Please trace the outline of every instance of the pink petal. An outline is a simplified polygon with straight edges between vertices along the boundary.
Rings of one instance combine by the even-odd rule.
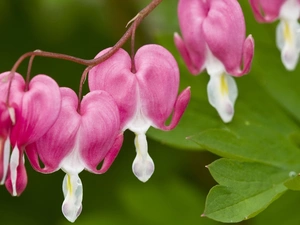
[[[20,74],[16,73],[14,75],[11,85],[9,98],[8,107],[7,104],[7,94],[9,85],[10,77],[9,75],[11,75],[10,71],[8,71],[0,74],[0,94],[1,92],[0,98],[0,102],[2,102],[2,104],[5,104],[6,109],[10,111],[10,115],[12,122],[15,122],[15,118],[12,118],[12,114],[14,114],[15,109],[19,108],[20,106],[23,95],[23,91],[19,91],[24,88],[25,82],[23,78]]]
[[[60,89],[62,100],[61,111],[56,121],[52,127],[37,141],[31,144],[26,147],[26,152],[29,160],[33,168],[39,172],[46,173],[50,173],[55,171],[59,169],[62,161],[73,149],[80,123],[82,117],[77,113],[78,102],[78,98],[73,90],[66,88],[62,88]],[[45,167],[43,169],[39,163],[39,159],[43,163]]]
[[[210,7],[207,17],[203,23],[203,32],[207,43],[209,48],[215,57],[219,59],[224,65],[227,71],[234,71],[238,70],[242,62],[242,57],[244,48],[245,34],[245,23],[243,13],[241,8],[237,0],[229,0],[223,1],[215,0],[211,0]]]
[[[2,138],[6,139],[8,135],[9,131],[10,130],[12,125],[12,121],[10,117],[9,111],[7,107],[6,103],[2,102],[0,102],[0,138]],[[0,152],[1,154],[1,150]]]
[[[108,152],[105,157],[102,165],[100,169],[98,170],[94,167],[90,168],[91,171],[96,174],[102,174],[106,172],[110,167],[114,161],[118,154],[122,146],[123,142],[123,133],[122,133],[118,135],[113,145]]]
[[[190,87],[188,87],[179,95],[176,101],[174,108],[173,116],[170,124],[167,126],[164,124],[163,123],[159,124],[155,124],[157,127],[163,130],[171,130],[175,128],[179,122],[182,116],[186,109],[191,97],[191,94]]]
[[[206,43],[203,34],[202,28],[203,22],[206,17],[208,10],[208,5],[205,1],[193,0],[180,0],[178,6],[178,15],[179,23],[182,35],[182,40],[179,35],[175,34],[174,41],[175,39],[175,44],[182,56],[190,72],[195,75],[200,73],[204,69],[204,65],[206,52]]]
[[[20,196],[25,189],[27,185],[27,175],[24,163],[24,159],[23,154],[21,149],[20,151],[16,145],[12,153],[10,162],[9,173],[7,178],[5,182],[5,185],[10,194],[14,196]]]
[[[136,76],[138,80],[142,112],[146,117],[150,119],[156,124],[161,124],[168,118],[172,111],[177,97],[179,85],[179,71],[178,66],[173,56],[167,50],[160,46],[156,45],[145,45],[138,50],[135,57],[135,62],[137,71]]]
[[[12,145],[18,144],[20,146],[28,144],[34,142],[47,132],[56,120],[58,116],[60,110],[61,104],[61,98],[59,88],[56,82],[51,78],[45,75],[39,75],[34,77],[29,84],[29,90],[25,92],[25,85],[17,91],[23,93],[22,102],[20,108],[16,111],[16,115],[17,119],[16,124],[13,128],[11,133],[11,137]]]
[[[91,91],[98,90],[103,90],[108,92],[113,97],[119,108],[120,114],[121,127],[125,129],[126,124],[134,114],[136,110],[137,100],[137,89],[135,75],[131,71],[131,61],[130,57],[127,52],[120,48],[114,55],[107,60],[100,64],[94,67],[89,73],[88,79],[89,83],[89,87]],[[108,51],[111,48],[108,48],[100,52],[96,57],[98,57]]]
[[[251,67],[254,55],[254,40],[251,34],[246,39],[243,46],[243,67],[242,71],[240,68],[235,68],[235,70],[230,70],[226,71],[231,75],[236,76],[241,76],[246,74],[250,72]]]
[[[114,144],[117,144],[116,148],[120,148],[121,147],[118,141],[115,143],[116,138],[120,132],[120,124],[119,113],[118,108],[112,97],[106,92],[102,91],[94,91],[87,94],[82,100],[80,113],[82,117],[78,135],[80,146],[80,154],[82,159],[85,163],[87,169],[92,172],[99,173],[103,171],[97,171],[97,167],[105,158],[110,151]],[[112,158],[115,158],[114,152],[118,152],[118,149],[114,149]]]
[[[257,21],[262,22],[272,22],[279,18],[278,17],[280,12],[280,9],[282,5],[286,0],[249,0],[249,2],[251,6],[254,13],[254,15]]]

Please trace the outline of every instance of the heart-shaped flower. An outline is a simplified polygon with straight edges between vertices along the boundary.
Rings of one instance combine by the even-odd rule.
[[[79,109],[78,102],[78,98],[74,92],[68,88],[61,88],[62,104],[61,111],[57,120],[47,133],[38,140],[26,147],[26,153],[34,169],[43,173],[51,173],[61,168],[66,174],[63,183],[63,190],[65,198],[62,208],[63,213],[69,221],[74,222],[79,215],[82,209],[82,184],[78,174],[84,169],[94,173],[101,174],[107,171],[116,157],[122,145],[123,137],[120,131],[120,123],[117,105],[109,94],[103,91],[94,91],[87,94],[83,99]],[[100,170],[96,167],[103,161]],[[44,164],[43,168],[39,165],[39,160]]]
[[[24,150],[27,145],[37,140],[49,130],[56,120],[60,111],[61,105],[61,97],[58,85],[53,79],[45,75],[36,75],[27,85],[22,76],[16,73],[12,78],[11,88],[9,90],[9,81],[12,75],[10,72],[0,74],[1,81],[0,86],[1,95],[9,96],[8,101],[2,99],[1,113],[2,123],[5,121],[8,128],[6,131],[9,137],[13,150],[9,160],[8,175],[5,182],[6,187],[13,196],[20,195],[27,185],[27,176],[24,164]],[[6,138],[4,148],[4,156],[2,157],[4,164],[4,169],[8,164],[8,160],[10,152],[10,148],[7,136]],[[5,101],[6,106],[3,109],[3,101]]]
[[[182,38],[176,32],[174,38],[175,44],[188,68],[192,74],[197,75],[205,69],[210,76],[210,80],[207,87],[209,101],[212,106],[216,108],[220,116],[224,122],[230,122],[234,114],[234,105],[238,94],[236,84],[232,76],[241,76],[249,72],[251,66],[254,50],[254,42],[251,35],[245,38],[245,23],[243,13],[237,0],[228,0],[224,1],[218,0],[179,0],[178,11],[178,15]],[[240,68],[243,63],[243,69]]]
[[[187,106],[190,99],[190,88],[185,89],[178,97],[179,81],[179,71],[178,66],[172,54],[162,47],[158,45],[146,45],[137,50],[133,63],[127,52],[120,48],[112,57],[90,70],[89,75],[89,86],[91,91],[98,90],[103,90],[108,92],[115,100],[119,108],[121,123],[121,128],[124,130],[129,129],[136,134],[135,143],[137,154],[132,166],[133,171],[137,178],[144,182],[150,178],[154,171],[154,163],[148,153],[148,148],[145,134],[150,126],[163,130],[169,130],[174,128],[178,123]],[[173,112],[173,116],[169,125],[165,125],[166,121]],[[107,49],[100,52],[96,57],[102,55],[110,49]],[[135,71],[132,73],[132,62],[135,66]]]

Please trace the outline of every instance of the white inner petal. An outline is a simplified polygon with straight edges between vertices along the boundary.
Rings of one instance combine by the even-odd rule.
[[[236,83],[232,77],[224,73],[218,76],[211,76],[207,87],[209,103],[214,107],[215,107],[223,121],[227,123],[231,121],[233,117],[234,113],[234,104],[238,94],[237,89]]]
[[[137,154],[134,160],[132,167],[133,172],[138,179],[143,182],[146,182],[152,175],[154,171],[154,164],[152,158],[149,156],[148,151],[148,147],[146,137],[147,136],[143,133],[139,133],[141,134],[136,134],[135,141],[136,152]]]
[[[9,163],[10,151],[10,140],[8,137],[5,141],[4,145],[3,154],[3,175],[2,179],[0,183],[1,185],[5,182],[8,170]]]
[[[13,196],[17,196],[16,184],[17,180],[17,168],[19,164],[20,153],[18,148],[17,145],[16,145],[13,150],[11,155],[10,162],[10,175],[12,186],[13,193],[12,194]]]
[[[128,123],[127,128],[131,130],[132,132],[137,133],[146,133],[149,128],[151,125],[151,121],[143,115],[142,111],[140,107],[138,107],[138,109],[135,115],[132,120]]]
[[[82,183],[78,175],[79,174],[66,174],[63,181],[63,191],[65,199],[62,205],[62,211],[64,215],[70,222],[74,222],[78,217],[82,211],[82,207],[83,191]]]
[[[14,108],[10,107],[8,107],[8,112],[13,125],[15,125],[16,121],[15,112]]]
[[[208,97],[210,103],[218,112],[218,113],[224,122],[229,122],[232,120],[234,113],[234,105],[238,95],[237,87],[235,81],[232,76],[228,75],[222,62],[215,57],[207,47],[207,51],[206,68],[207,72],[210,76],[210,80],[207,87]]]
[[[300,15],[300,2],[299,4],[298,0],[286,0],[282,6],[281,7],[280,11],[279,16],[281,19],[288,20],[297,21]]]
[[[284,65],[288,70],[294,70],[297,64],[299,58],[300,48],[300,26],[297,21],[298,20],[289,20],[281,19],[277,27],[276,32],[276,41],[278,49],[281,51],[281,58]]]
[[[80,152],[80,145],[78,136],[80,135],[80,130],[78,130],[75,144],[70,152],[62,161],[60,165],[61,169],[65,172],[71,174],[79,174],[84,168],[84,162],[83,164],[81,159]]]
[[[207,50],[206,51],[207,53],[206,60],[205,64],[207,72],[210,76],[218,76],[222,74],[226,71],[224,66],[222,62],[215,57],[207,46]]]

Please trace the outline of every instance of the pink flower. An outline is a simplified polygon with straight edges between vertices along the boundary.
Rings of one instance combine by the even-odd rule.
[[[89,84],[90,90],[104,90],[111,94],[118,106],[120,114],[121,126],[123,130],[129,129],[136,134],[135,143],[137,154],[132,166],[133,172],[138,179],[145,182],[150,178],[154,171],[154,163],[148,153],[148,149],[146,137],[146,133],[150,126],[163,130],[171,130],[177,125],[188,104],[190,97],[190,88],[185,89],[178,97],[179,81],[179,70],[176,62],[174,58],[167,50],[160,46],[156,45],[146,45],[137,50],[134,60],[136,71],[135,73],[131,71],[132,62],[130,56],[122,49],[118,50],[113,56],[104,62],[94,67],[89,74]],[[169,125],[164,124],[173,111],[173,116]],[[107,49],[100,52],[97,57],[110,50]]]
[[[4,146],[4,155],[1,162],[5,171],[8,170],[8,175],[5,180],[6,189],[14,196],[21,195],[27,184],[27,176],[24,164],[24,158],[23,154],[26,146],[40,138],[44,134],[45,134],[57,119],[61,105],[61,98],[58,85],[53,79],[45,75],[39,75],[33,78],[27,86],[23,78],[19,74],[15,74],[13,79],[8,102],[1,97],[1,123],[6,125],[2,129],[1,135],[5,143]],[[8,76],[9,72],[0,74],[0,87],[1,95],[6,97],[7,95],[9,80]],[[9,160],[10,149],[9,138],[13,149]],[[5,176],[1,175],[3,179]]]
[[[116,104],[110,95],[103,91],[94,91],[89,93],[84,97],[78,111],[78,98],[72,89],[65,88],[61,88],[62,102],[62,107],[58,119],[48,132],[35,142],[26,147],[26,153],[34,169],[43,173],[51,173],[61,168],[66,174],[63,183],[63,190],[65,198],[62,207],[63,214],[69,221],[74,222],[81,212],[82,208],[82,184],[78,174],[85,169],[93,173],[101,174],[107,171],[116,157],[121,147],[124,135],[120,134],[120,127],[119,112]],[[103,160],[102,168],[98,170],[97,167]],[[45,165],[42,169],[39,163],[39,160]]]
[[[249,72],[251,66],[254,50],[254,40],[250,34],[245,40],[245,25],[243,13],[237,0],[179,0],[178,11],[178,17],[183,39],[176,32],[174,38],[175,44],[179,51],[190,72],[195,75],[200,74],[205,68],[210,76],[210,80],[207,88],[209,101],[212,106],[216,108],[224,122],[231,122],[234,112],[234,104],[238,94],[236,84],[234,80],[231,76],[241,76]],[[240,69],[243,63],[244,68]]]
[[[253,10],[255,18],[260,22],[272,22],[279,19],[280,21],[277,27],[276,34],[276,41],[278,49],[281,51],[281,59],[284,65],[287,70],[294,70],[298,62],[300,50],[300,26],[298,22],[300,15],[300,0],[249,0],[251,6]]]
[[[0,74],[0,94],[1,92],[0,99],[0,178],[1,184],[5,184],[4,183],[6,179],[9,165],[10,151],[10,140],[9,136],[12,128],[16,121],[15,114],[15,110],[19,104],[21,100],[20,96],[16,93],[16,82],[13,82],[11,88],[11,97],[14,97],[14,102],[9,105],[7,103],[8,82],[8,78],[9,72],[5,72]],[[23,79],[18,73],[15,78],[17,79],[19,78]]]

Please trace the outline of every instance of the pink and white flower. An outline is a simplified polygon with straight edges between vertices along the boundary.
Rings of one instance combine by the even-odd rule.
[[[299,59],[300,47],[300,26],[298,22],[300,15],[300,0],[249,0],[251,6],[253,10],[256,20],[263,23],[268,23],[276,21],[274,20],[279,20],[276,31],[276,43],[278,48],[281,52],[281,58],[282,62],[287,70],[294,70],[297,64]]]
[[[145,183],[150,178],[154,171],[154,164],[152,159],[148,153],[148,147],[146,137],[146,133],[150,126],[163,130],[171,130],[176,126],[185,110],[190,99],[190,87],[186,88],[178,97],[179,81],[179,71],[177,63],[171,53],[162,47],[157,45],[145,45],[138,50],[134,58],[135,70],[132,73],[132,60],[126,51],[120,49],[106,61],[94,67],[89,74],[89,86],[91,91],[98,90],[105,90],[114,98],[119,108],[121,127],[123,131],[129,129],[135,133],[135,145],[137,154],[132,166],[133,172],[138,179]],[[169,125],[165,125],[165,122],[173,112],[173,116]],[[100,52],[96,57],[102,55],[110,49],[107,49]]]
[[[59,88],[56,82],[51,78],[45,75],[36,75],[27,85],[22,76],[16,73],[13,78],[11,89],[8,88],[10,76],[9,77],[10,72],[0,74],[1,107],[1,119],[0,123],[5,126],[1,128],[1,137],[5,143],[1,147],[3,155],[0,164],[3,165],[3,172],[2,179],[5,183],[7,190],[14,196],[20,195],[24,190],[27,184],[27,176],[24,161],[24,151],[26,146],[31,143],[34,142],[47,132],[57,119],[61,105],[61,98]],[[11,143],[13,149],[10,157],[10,143]],[[8,91],[10,92],[8,101],[6,100]],[[8,170],[8,176],[4,175]]]
[[[87,94],[83,99],[79,107],[78,104],[78,98],[74,92],[68,88],[61,88],[62,106],[60,113],[57,120],[47,133],[43,135],[40,139],[26,147],[26,152],[29,160],[34,169],[43,173],[51,173],[61,169],[66,173],[63,183],[63,191],[65,199],[62,206],[62,211],[64,215],[69,221],[74,222],[81,212],[82,208],[82,204],[83,192],[81,179],[79,178],[78,174],[85,169],[93,173],[101,174],[107,171],[116,157],[121,147],[123,140],[123,136],[120,131],[120,125],[119,112],[116,104],[110,95],[103,91],[94,91]],[[96,167],[103,161],[100,170]],[[44,164],[43,168],[39,165],[39,160]]]
[[[251,35],[245,38],[245,23],[243,13],[237,0],[179,0],[178,11],[179,24],[181,29],[182,39],[176,32],[174,36],[175,44],[188,68],[193,75],[197,75],[205,69],[210,76],[210,80],[207,87],[209,101],[212,106],[215,107],[224,122],[230,122],[234,114],[234,106],[238,93],[236,84],[232,76],[239,77],[249,72],[254,54],[254,41]],[[243,69],[240,68],[243,64]]]

